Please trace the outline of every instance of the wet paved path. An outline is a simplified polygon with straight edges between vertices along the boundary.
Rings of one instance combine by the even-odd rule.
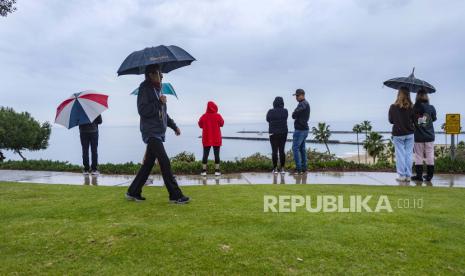
[[[276,175],[269,173],[250,173],[226,174],[220,177],[209,176],[205,177],[193,175],[181,175],[177,176],[178,181],[181,186],[204,185],[246,184],[341,184],[378,185],[398,186],[407,184],[399,184],[395,179],[396,173],[374,172],[311,172],[306,175],[300,176],[292,175],[288,173],[284,175]],[[89,176],[84,176],[79,173],[40,171],[0,170],[0,181],[4,181],[30,183],[51,184],[90,185],[113,186],[128,186],[135,177],[132,175],[101,175],[97,177]],[[465,187],[465,175],[459,175],[437,174],[430,185],[441,187]],[[159,174],[150,176],[148,185],[157,186],[161,186],[164,182]],[[417,184],[411,181],[409,186],[414,186]],[[426,186],[425,182],[422,185]]]

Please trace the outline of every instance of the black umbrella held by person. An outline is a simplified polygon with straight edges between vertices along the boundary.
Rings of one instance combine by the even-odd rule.
[[[137,75],[145,73],[145,68],[149,65],[159,65],[162,73],[167,73],[174,70],[191,64],[196,59],[182,48],[173,45],[169,46],[161,45],[160,46],[147,48],[131,53],[123,62],[117,72],[118,76],[125,75],[135,74]]]
[[[418,91],[423,90],[427,92],[428,93],[434,93],[436,90],[434,86],[427,82],[423,80],[416,78],[414,75],[415,68],[413,68],[413,70],[409,77],[401,77],[390,79],[384,82],[384,85],[391,88],[396,89],[405,88],[409,90],[409,91],[413,93],[417,93]]]
[[[182,133],[172,118],[168,115],[167,108],[167,101],[166,96],[162,94],[162,73],[167,73],[173,70],[189,65],[195,60],[191,55],[181,48],[176,46],[167,46],[162,45],[145,49],[131,53],[124,61],[118,70],[118,75],[137,74],[145,74],[145,80],[139,85],[137,100],[137,109],[140,116],[140,129],[143,141],[147,146],[144,158],[142,165],[135,178],[129,187],[125,198],[132,201],[143,201],[142,190],[151,172],[156,160],[158,160],[164,183],[169,195],[169,201],[178,204],[184,204],[189,202],[191,199],[183,194],[172,171],[169,157],[166,152],[164,146],[166,130],[168,127],[174,130],[177,137]]]

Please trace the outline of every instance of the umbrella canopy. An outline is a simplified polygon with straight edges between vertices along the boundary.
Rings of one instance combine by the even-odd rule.
[[[89,90],[73,94],[71,97],[64,101],[58,106],[56,114],[55,123],[62,125],[69,129],[75,126],[79,125],[92,123],[96,118],[108,108],[108,96]]]
[[[161,45],[156,47],[146,48],[142,50],[131,53],[123,62],[117,72],[118,76],[132,74],[145,74],[145,67],[152,64],[157,64],[161,66],[162,73],[166,73],[184,66],[190,65],[196,59],[187,52],[181,48],[173,45],[168,46]]]
[[[413,70],[409,77],[402,77],[390,79],[384,82],[384,85],[394,89],[399,89],[403,87],[407,88],[410,92],[416,93],[420,90],[423,89],[428,93],[433,93],[437,90],[432,85],[425,81],[415,78],[414,73],[415,68],[413,68]]]
[[[172,95],[178,98],[176,93],[173,87],[170,83],[162,83],[162,86],[161,93],[165,95]],[[139,91],[139,88],[137,88],[130,94],[133,95],[138,95]]]

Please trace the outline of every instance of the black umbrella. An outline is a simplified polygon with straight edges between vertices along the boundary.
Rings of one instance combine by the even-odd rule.
[[[196,59],[190,55],[190,54],[181,48],[173,45],[169,46],[160,45],[156,47],[146,48],[142,50],[131,53],[123,62],[117,72],[118,75],[139,74],[143,74],[145,71],[145,67],[152,64],[159,64],[163,73],[167,73],[178,68],[189,65]]]
[[[424,90],[428,93],[434,93],[436,90],[433,85],[432,85],[425,81],[415,78],[414,73],[415,68],[413,68],[413,70],[409,77],[402,77],[390,79],[384,82],[384,85],[394,89],[406,88],[407,89],[412,93],[416,93],[420,90]]]

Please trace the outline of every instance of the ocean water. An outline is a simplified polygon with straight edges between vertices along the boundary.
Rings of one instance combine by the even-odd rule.
[[[142,140],[138,126],[113,127],[102,125],[99,134],[99,163],[108,163],[141,162],[146,146]],[[22,154],[29,159],[45,159],[65,161],[75,164],[81,164],[81,150],[78,127],[70,130],[58,126],[53,127],[48,149],[32,152],[26,151]],[[180,126],[182,136],[175,136],[172,130],[168,129],[165,145],[168,155],[171,157],[181,152],[186,151],[194,153],[197,160],[201,159],[203,150],[200,137],[201,131],[198,126],[188,125]],[[221,151],[221,160],[231,160],[249,156],[257,152],[271,156],[271,149],[269,141],[256,141],[228,140],[224,139]],[[223,136],[259,137],[267,138],[269,134],[239,134],[238,131],[267,131],[267,123],[261,124],[228,124],[222,130]],[[357,154],[357,145],[329,144],[331,152],[340,157],[345,157]],[[330,139],[344,141],[356,141],[356,134],[333,134]],[[353,124],[349,123],[332,123],[332,130],[350,130]],[[10,151],[3,151],[7,159],[20,160],[19,156]],[[325,145],[308,143],[307,147],[315,148],[319,151],[326,151]],[[444,143],[444,135],[437,135],[437,143]],[[286,145],[286,151],[292,148],[289,141]],[[382,130],[388,130],[388,126],[384,126]],[[389,134],[383,136],[389,139]],[[359,139],[364,139],[362,134]],[[309,139],[313,138],[310,133]],[[359,151],[363,152],[362,146]]]

